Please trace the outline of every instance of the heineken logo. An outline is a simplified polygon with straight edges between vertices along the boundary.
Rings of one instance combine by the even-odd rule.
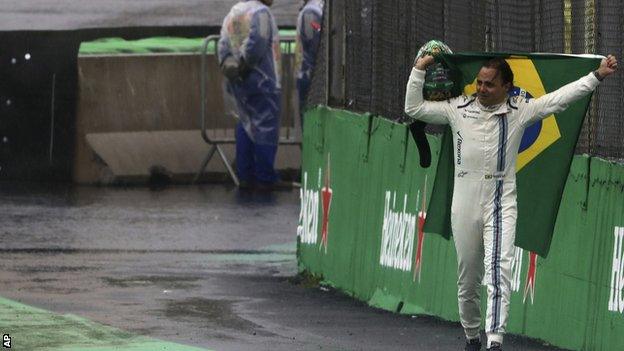
[[[397,209],[397,196],[396,192],[386,191],[385,195],[383,223],[381,241],[380,259],[379,263],[383,266],[404,271],[410,271],[412,267],[412,262],[414,243],[414,235],[417,228],[418,222],[417,214],[408,212],[408,207],[407,194],[403,195],[402,206],[399,204]]]
[[[524,250],[519,247],[515,247],[514,256],[512,263],[511,287],[511,292],[519,292],[521,287],[521,275],[523,260],[523,256]]]
[[[536,279],[537,275],[537,254],[533,252],[528,252],[528,266],[523,291],[523,303],[527,303],[527,298],[530,298],[530,304],[534,303]],[[514,253],[514,258],[512,262],[511,287],[511,292],[519,292],[522,286],[521,277],[522,277],[523,259],[525,251],[517,246]]]
[[[523,299],[523,303],[526,303],[526,299],[530,296],[532,305],[534,301],[537,270],[537,254],[533,252],[529,252],[529,267],[528,267]]]
[[[321,190],[322,200],[322,208],[323,218],[322,216],[321,244],[320,248],[324,248],[324,252],[327,253],[328,242],[329,228],[328,230],[329,223],[330,211],[333,193],[331,186],[331,181],[330,177],[331,171],[330,155],[328,153],[327,160],[327,165],[324,182],[324,186]]]
[[[609,306],[608,304],[609,311],[621,313],[624,313],[624,259],[623,255],[624,241],[624,227],[614,227],[614,244],[612,264],[610,289]]]
[[[308,179],[308,173],[304,171],[302,188],[300,190],[300,197],[301,203],[299,219],[299,224],[297,228],[297,234],[302,244],[316,244],[318,235],[319,213],[320,196],[319,185],[313,189],[310,189],[310,185]],[[320,184],[321,169],[319,167],[319,183]]]
[[[425,175],[425,179],[423,183],[422,196],[422,201],[420,201],[421,195],[421,190],[418,191],[417,202],[421,203],[421,207],[418,213],[418,239],[416,251],[415,264],[413,275],[413,279],[414,283],[416,280],[420,283],[421,276],[422,260],[422,256],[424,244],[424,226],[426,218],[426,213],[427,207],[426,202],[427,186],[427,175]]]
[[[321,221],[320,242],[319,249],[323,250],[327,253],[329,238],[329,226],[330,212],[333,194],[333,190],[331,186],[330,169],[330,156],[328,153],[327,158],[327,167],[325,171],[324,182],[321,183],[323,172],[321,168],[318,169],[318,176],[316,186],[312,187],[309,181],[308,172],[304,172],[302,179],[303,183],[300,192],[300,198],[301,204],[299,218],[299,223],[297,229],[297,234],[302,244],[317,244],[319,234],[319,216]],[[322,214],[322,218],[318,215]]]

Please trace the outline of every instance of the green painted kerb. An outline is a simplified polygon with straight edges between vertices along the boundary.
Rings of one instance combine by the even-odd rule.
[[[74,315],[59,315],[0,297],[0,332],[11,336],[11,350],[36,351],[58,350],[63,351],[203,351],[208,350],[199,348],[162,341],[137,335],[99,324]]]
[[[419,218],[427,211],[440,152],[440,138],[428,136],[432,152],[432,165],[427,169],[420,168],[417,149],[406,127],[372,116],[319,107],[305,113],[300,224],[298,230],[298,268],[323,277],[325,282],[373,306],[408,314],[429,314],[458,322],[456,256],[453,243],[434,233],[419,234]],[[554,345],[575,350],[604,350],[623,349],[624,341],[624,166],[585,156],[575,156],[567,181],[555,227],[554,237],[548,258],[534,261],[529,253],[518,248],[513,269],[508,332],[544,340]]]

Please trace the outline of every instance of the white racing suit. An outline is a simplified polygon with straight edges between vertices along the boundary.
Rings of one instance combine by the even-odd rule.
[[[405,114],[415,119],[434,124],[449,124],[453,134],[455,174],[451,214],[451,225],[458,258],[458,299],[460,319],[468,339],[478,338],[481,319],[480,308],[480,286],[484,274],[487,287],[487,317],[485,325],[489,346],[492,341],[502,343],[507,320],[510,297],[510,282],[517,219],[515,169],[518,151],[525,128],[549,115],[563,111],[570,103],[587,95],[598,86],[599,81],[592,73],[539,98],[510,97],[506,102],[489,109],[480,104],[476,96],[462,96],[439,102],[424,101],[422,94],[425,72],[414,68],[408,81],[405,103]]]

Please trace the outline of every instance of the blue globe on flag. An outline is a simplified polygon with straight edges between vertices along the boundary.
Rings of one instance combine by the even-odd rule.
[[[519,149],[519,152],[523,152],[536,142],[538,138],[542,128],[542,120],[540,120],[526,128],[523,135]],[[519,98],[530,99],[534,97],[527,91],[519,87],[515,86],[510,90],[509,95],[511,97],[518,96]]]

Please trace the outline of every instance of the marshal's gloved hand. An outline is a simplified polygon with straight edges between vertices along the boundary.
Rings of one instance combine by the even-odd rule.
[[[239,64],[237,60],[232,56],[228,56],[222,63],[221,66],[221,70],[223,74],[228,80],[233,81],[234,81],[239,78]]]
[[[247,63],[244,58],[245,57],[241,57],[238,63],[239,71],[239,77],[242,79],[246,79],[251,70],[251,66],[247,64]]]

